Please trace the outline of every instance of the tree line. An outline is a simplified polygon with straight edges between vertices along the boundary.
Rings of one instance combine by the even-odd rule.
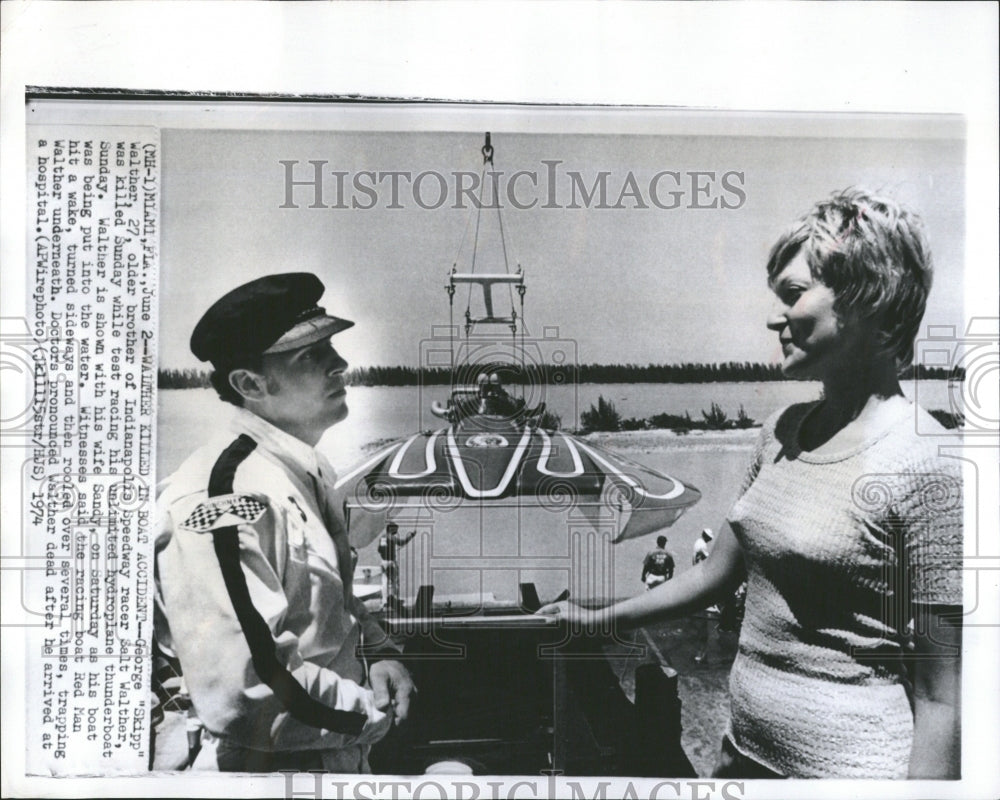
[[[712,402],[708,411],[702,410],[700,419],[694,418],[686,410],[683,414],[669,413],[662,413],[643,418],[623,418],[616,408],[613,402],[600,395],[596,405],[592,404],[589,409],[580,414],[580,427],[577,432],[583,434],[599,431],[632,431],[662,429],[670,429],[678,433],[687,433],[693,430],[730,430],[760,427],[760,423],[749,416],[741,403],[735,418],[730,418],[718,403]]]
[[[632,364],[527,365],[523,368],[516,364],[465,364],[453,370],[447,367],[423,368],[404,366],[378,366],[352,368],[346,374],[346,384],[354,386],[391,386],[450,385],[454,382],[460,384],[474,384],[480,376],[498,372],[505,385],[553,385],[583,383],[693,383],[784,381],[779,365],[749,362],[724,362],[726,363]],[[205,388],[210,387],[208,370],[190,369],[159,369],[157,386],[162,389]],[[900,374],[901,379],[942,380],[964,380],[964,369],[912,365]]]

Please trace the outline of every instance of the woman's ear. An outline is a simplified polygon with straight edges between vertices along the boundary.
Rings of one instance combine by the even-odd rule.
[[[848,328],[858,330],[863,336],[868,336],[879,327],[879,321],[875,311],[870,309],[863,309],[856,307],[847,306],[835,309],[838,327],[841,331]]]
[[[838,325],[841,331],[850,331],[850,338],[857,343],[857,353],[865,358],[882,359],[886,358],[894,362],[895,358],[887,341],[887,336],[882,326],[882,318],[875,312],[863,312],[856,309],[849,309],[845,312],[838,313]]]

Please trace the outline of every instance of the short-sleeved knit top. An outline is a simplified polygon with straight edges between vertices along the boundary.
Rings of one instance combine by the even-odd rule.
[[[773,416],[765,425],[729,521],[744,551],[748,583],[745,618],[730,681],[731,711],[729,735],[738,750],[788,777],[893,778],[906,777],[914,727],[905,662],[913,604],[961,605],[962,517],[961,469],[957,459],[939,455],[940,445],[956,442],[921,409],[908,404],[899,415],[848,452],[816,454],[799,450],[799,427],[816,403],[794,405]]]

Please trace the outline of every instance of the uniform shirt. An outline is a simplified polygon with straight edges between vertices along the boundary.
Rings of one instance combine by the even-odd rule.
[[[275,751],[322,750],[325,767],[339,771],[365,772],[367,746],[386,733],[392,719],[375,707],[371,690],[366,687],[366,666],[357,654],[359,645],[387,644],[384,634],[351,593],[351,556],[345,528],[331,501],[334,471],[315,449],[241,408],[229,435],[196,451],[161,487],[158,501],[156,634],[159,642],[179,658],[197,715],[211,733],[233,746]]]
[[[674,566],[674,561],[672,556],[667,550],[658,548],[649,552],[644,559],[642,578],[644,580],[647,574],[665,576],[673,572]]]
[[[802,452],[798,445],[800,423],[816,404],[799,404],[773,417],[764,426],[751,465],[728,519],[744,553],[748,579],[745,613],[737,657],[730,675],[731,716],[730,737],[737,749],[774,771],[790,777],[904,778],[914,735],[905,657],[910,647],[908,627],[915,604],[961,605],[962,523],[962,482],[958,460],[938,455],[946,432],[938,426],[939,437],[917,434],[936,425],[927,413],[910,405],[860,444],[839,453]]]

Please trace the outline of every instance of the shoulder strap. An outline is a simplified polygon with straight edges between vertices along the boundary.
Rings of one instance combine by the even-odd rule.
[[[354,735],[360,733],[367,719],[366,714],[334,709],[313,698],[277,658],[276,647],[270,628],[253,604],[240,560],[238,530],[237,526],[227,526],[213,531],[213,543],[229,596],[250,650],[253,666],[259,678],[272,689],[275,695],[296,720],[306,725],[339,733]],[[238,467],[254,450],[258,444],[250,437],[243,433],[219,457],[211,471],[208,493],[210,497],[232,493],[235,474]]]

